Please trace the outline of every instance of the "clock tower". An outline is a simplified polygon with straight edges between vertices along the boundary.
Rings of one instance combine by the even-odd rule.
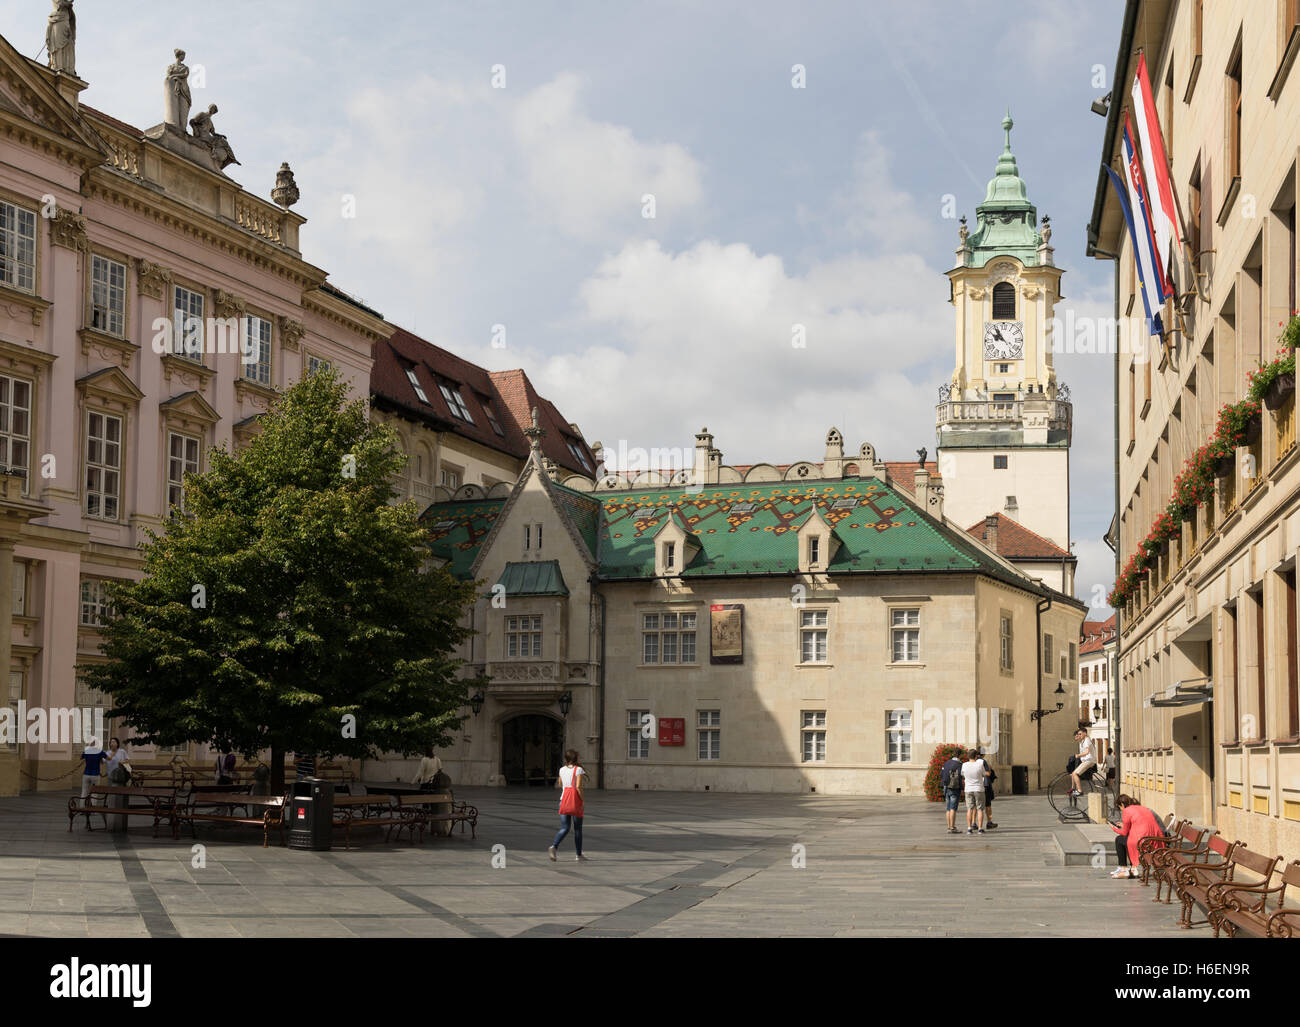
[[[936,420],[940,475],[943,482],[945,515],[967,528],[994,515],[1001,515],[1032,531],[1068,557],[1069,549],[1069,453],[1072,415],[1067,388],[1057,382],[1049,344],[1062,271],[1054,265],[1049,218],[1044,216],[1041,227],[1010,147],[1011,118],[1009,112],[1002,122],[1006,142],[971,232],[962,217],[955,266],[948,274],[955,313],[955,367],[950,383],[941,388]],[[1062,562],[1060,574],[1041,574],[1054,587],[1072,591]],[[1052,549],[1042,545],[1045,565]]]

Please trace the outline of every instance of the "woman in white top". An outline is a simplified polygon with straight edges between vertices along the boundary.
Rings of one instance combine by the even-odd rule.
[[[586,773],[579,763],[579,755],[575,749],[565,751],[566,766],[559,771],[558,785],[562,790],[560,806],[561,827],[548,850],[549,858],[554,862],[557,858],[557,848],[572,827],[576,851],[575,861],[587,861],[582,852],[582,829],[584,813],[583,797]]]

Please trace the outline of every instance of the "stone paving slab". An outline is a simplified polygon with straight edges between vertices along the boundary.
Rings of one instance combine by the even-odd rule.
[[[589,862],[576,863],[571,835],[553,864],[545,852],[557,825],[555,793],[520,789],[460,789],[456,797],[480,808],[477,841],[464,834],[388,845],[372,831],[353,839],[353,848],[320,853],[261,846],[260,831],[200,828],[202,866],[195,866],[195,839],[153,838],[151,825],[138,824],[126,835],[66,828],[66,794],[0,798],[0,935],[68,937],[700,937],[947,937],[977,933],[983,936],[1078,937],[1079,909],[1087,909],[1090,936],[1186,937],[1203,933],[1177,930],[1175,907],[1150,902],[1152,891],[1087,866],[1061,866],[1060,825],[1042,796],[999,798],[997,827],[983,836],[947,835],[941,806],[913,798],[658,792],[597,792],[590,796],[584,834]]]

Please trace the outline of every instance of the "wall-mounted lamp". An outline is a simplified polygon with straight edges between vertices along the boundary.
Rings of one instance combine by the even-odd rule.
[[[471,697],[470,704],[475,717],[480,713],[485,701],[485,695],[480,689],[475,695]]]
[[[571,691],[566,691],[559,697],[558,702],[562,714],[566,719],[571,708],[573,699]]]
[[[1112,94],[1108,92],[1105,96],[1093,101],[1090,108],[1093,113],[1103,117],[1107,117],[1109,113],[1109,107],[1110,106]]]

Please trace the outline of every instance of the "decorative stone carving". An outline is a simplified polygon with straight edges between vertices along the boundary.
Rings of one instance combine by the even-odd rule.
[[[967,287],[967,293],[970,298],[976,300],[981,300],[984,296],[986,291],[984,288],[973,286]]]
[[[1046,246],[1050,243],[1052,232],[1049,215],[1043,215],[1041,222],[1040,234],[1041,238],[1041,245]]]
[[[967,219],[964,215],[960,218],[959,239],[961,247],[966,247],[968,238],[970,233],[967,224]]]
[[[241,318],[245,316],[247,311],[246,301],[222,289],[217,289],[215,293],[213,308],[215,315],[220,318]]]
[[[287,210],[298,201],[300,194],[293,173],[288,164],[284,162],[277,173],[275,186],[271,193],[271,197],[276,204]]]
[[[1043,291],[1041,287],[1036,285],[1028,284],[1021,288],[1022,296],[1027,299],[1034,299],[1041,295]]]
[[[73,0],[53,0],[54,8],[48,19],[45,41],[48,52],[48,66],[56,72],[75,75],[75,46],[76,24],[73,9]]]
[[[225,136],[216,132],[212,122],[212,115],[218,113],[218,105],[210,104],[206,112],[201,112],[189,121],[196,141],[209,149],[215,162],[223,169],[231,164],[239,164],[234,155]]]
[[[176,59],[174,64],[168,67],[165,80],[165,108],[164,123],[182,134],[186,134],[192,100],[188,79],[189,69],[184,63],[185,51],[176,48],[174,55]]]
[[[172,274],[169,269],[159,264],[154,263],[144,258],[136,258],[138,286],[140,291],[145,296],[161,300],[165,299],[165,295],[172,282]]]
[[[80,251],[88,247],[85,217],[65,208],[58,208],[51,219],[52,241],[57,245]]]
[[[990,286],[1002,282],[1017,282],[1018,278],[1016,266],[1007,260],[993,265],[987,281]]]
[[[281,343],[285,350],[294,352],[298,351],[301,338],[305,335],[306,329],[302,322],[285,316],[279,316],[279,328]]]

